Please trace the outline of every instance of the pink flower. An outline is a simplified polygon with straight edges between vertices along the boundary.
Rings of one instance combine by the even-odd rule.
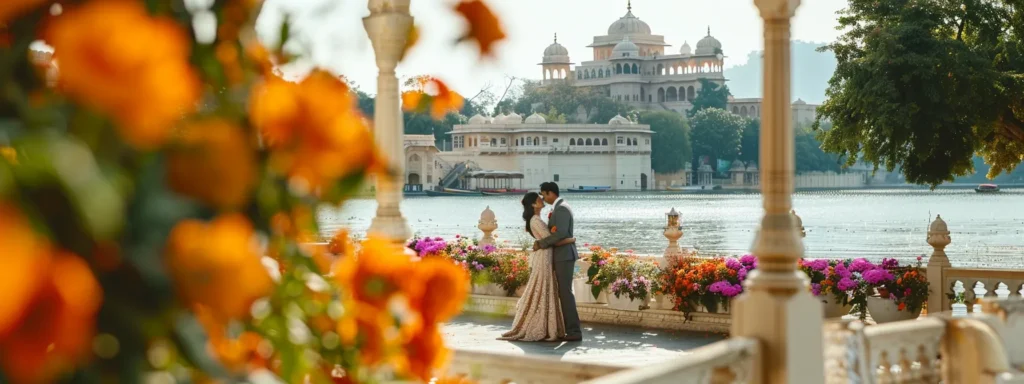
[[[918,261],[922,261],[923,257],[921,256],[917,256],[916,259]]]

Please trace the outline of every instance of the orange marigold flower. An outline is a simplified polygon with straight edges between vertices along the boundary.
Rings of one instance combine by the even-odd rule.
[[[373,365],[382,362],[389,345],[393,345],[398,342],[396,335],[387,332],[392,327],[393,319],[389,313],[373,306],[360,303],[354,303],[345,305],[349,310],[343,318],[338,322],[337,331],[343,344],[358,347],[360,355],[360,363],[369,365]]]
[[[219,217],[209,223],[193,220],[180,221],[170,233],[166,253],[166,260],[181,296],[189,304],[207,306],[214,317],[220,320],[245,318],[249,313],[252,302],[268,294],[272,287],[272,281],[261,261],[261,256],[255,240],[252,225],[242,216],[235,213]]]
[[[58,85],[62,91],[81,103],[113,117],[123,138],[132,145],[142,149],[151,149],[162,144],[170,134],[172,125],[194,109],[201,91],[199,80],[189,64],[190,41],[186,32],[170,19],[151,17],[139,1],[99,0],[86,3],[55,18],[45,31],[45,40],[54,47],[54,55],[60,66]]]
[[[5,0],[0,3],[0,23],[10,20],[22,13],[29,11],[34,7],[40,6],[48,0]]]
[[[428,77],[422,77],[414,81],[414,89],[403,93],[402,95],[403,109],[420,113],[424,112],[428,110],[432,118],[439,120],[449,113],[459,111],[462,107],[464,103],[464,98],[456,92],[451,90],[447,85],[440,80]]]
[[[0,355],[5,356],[0,363],[9,380],[16,382],[48,382],[57,374],[70,368],[78,361],[88,356],[93,339],[95,318],[103,296],[99,285],[85,261],[76,255],[65,253],[58,253],[52,257],[42,258],[47,265],[45,271],[33,275],[43,281],[31,294],[32,300],[21,315],[20,320],[7,334],[0,336]],[[10,293],[5,291],[5,301]]]
[[[328,244],[328,251],[336,255],[352,255],[354,252],[354,246],[347,230],[343,229],[339,229],[331,239]]]
[[[394,296],[400,293],[404,293],[409,297],[417,297],[423,287],[416,284],[414,277],[416,272],[415,267],[404,253],[393,244],[383,239],[371,238],[362,243],[359,252],[353,257],[346,257],[339,260],[333,267],[334,277],[346,294],[351,296],[356,301],[367,304],[379,310],[386,309],[389,302]]]
[[[4,274],[0,278],[0,292],[3,292],[3,300],[0,300],[0,337],[7,333],[19,319],[32,299],[34,294],[44,282],[43,275],[47,268],[49,255],[49,247],[46,241],[34,233],[27,219],[13,206],[0,202],[0,254],[3,258],[4,268],[0,270]]]
[[[185,126],[182,132],[181,145],[171,150],[168,157],[167,173],[170,187],[178,192],[195,198],[213,206],[226,209],[237,208],[247,203],[256,180],[256,155],[247,137],[238,126],[223,120],[206,120]]]
[[[313,72],[300,83],[291,83],[272,75],[251,93],[250,114],[264,141],[272,150],[271,164],[275,169],[305,182],[312,188],[324,186],[341,177],[360,171],[379,167],[380,158],[375,149],[372,136],[363,118],[356,108],[355,100],[345,83],[326,72],[317,70]]]
[[[463,17],[467,22],[469,26],[467,33],[461,40],[471,39],[475,41],[480,49],[481,55],[489,56],[493,55],[494,44],[506,38],[506,36],[499,20],[489,8],[480,0],[464,0],[455,6],[455,11]]]
[[[411,306],[420,313],[424,324],[433,324],[446,321],[461,312],[462,307],[469,294],[469,276],[466,270],[446,260],[434,258],[426,258],[416,264],[414,270],[416,274],[417,285],[421,287],[421,295],[410,297]]]
[[[405,348],[407,363],[405,364],[410,374],[425,381],[430,380],[434,375],[436,369],[440,368],[446,364],[450,356],[450,352],[445,346],[438,329],[434,326],[427,327],[405,344]]]

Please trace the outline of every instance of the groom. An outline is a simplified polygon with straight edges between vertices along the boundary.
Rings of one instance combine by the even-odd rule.
[[[582,333],[574,296],[572,292],[572,283],[576,260],[579,258],[575,244],[553,247],[553,260],[554,272],[558,287],[558,294],[563,315],[566,334],[564,341],[582,341]],[[537,240],[534,245],[534,250],[550,248],[559,241],[563,239],[573,237],[573,228],[574,220],[572,212],[559,196],[559,188],[555,182],[545,182],[540,185],[541,195],[546,203],[553,206],[552,212],[549,216],[548,227],[552,234],[546,238]]]

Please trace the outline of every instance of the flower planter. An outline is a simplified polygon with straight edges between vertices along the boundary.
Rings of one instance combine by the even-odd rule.
[[[674,304],[674,296],[671,295],[655,294],[653,303],[652,308],[660,310],[673,310]]]
[[[641,301],[637,300],[631,300],[627,295],[623,295],[619,297],[609,294],[608,297],[608,307],[614,309],[632,311],[639,311],[642,304],[645,304]]]
[[[520,286],[515,292],[513,296],[516,297],[522,297],[525,291],[525,286]]]
[[[591,291],[591,285],[587,284],[587,278],[578,278],[573,280],[573,292],[577,303],[608,303],[608,294],[603,290],[598,297],[595,299]]]
[[[891,300],[875,296],[871,296],[867,298],[867,304],[868,312],[873,320],[878,324],[899,321],[916,319],[920,314],[920,308],[916,311],[899,311],[896,302]]]
[[[842,305],[835,297],[829,296],[818,296],[822,303],[823,307],[823,312],[824,318],[829,319],[840,318],[849,314],[852,308],[852,305]]]
[[[473,284],[472,289],[472,293],[477,295],[498,296],[504,297],[506,294],[504,290],[500,285],[493,283],[483,283],[481,284]]]

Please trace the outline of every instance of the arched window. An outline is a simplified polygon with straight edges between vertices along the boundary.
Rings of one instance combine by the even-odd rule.
[[[641,101],[645,101],[646,100],[645,93],[644,89],[642,88],[641,87],[640,94],[640,99]]]
[[[638,74],[639,72],[637,64],[634,63],[632,66],[632,73],[634,74]]]
[[[496,138],[492,138],[490,141],[490,145],[493,147],[497,146],[497,140]]]
[[[597,146],[600,145],[600,140],[599,138],[595,138],[594,140],[593,138],[593,145]]]
[[[634,146],[638,145],[638,142],[636,138],[633,138],[632,141],[632,145]]]
[[[584,139],[582,138],[577,138],[577,145],[582,146],[584,145]]]
[[[669,75],[674,75],[676,74],[675,69],[675,68],[670,67],[669,70]]]
[[[584,79],[588,79],[590,78],[590,74],[589,71],[584,70],[583,73],[583,77]]]
[[[622,74],[622,67],[621,63],[617,63],[615,68],[615,74]]]
[[[538,145],[537,146],[541,145],[540,138],[538,137],[534,137],[534,145]]]
[[[687,100],[689,101],[693,101],[695,97],[696,93],[694,88],[693,86],[689,86],[687,89]]]
[[[598,78],[602,78],[604,77],[604,73],[602,69],[601,71],[600,68],[597,72]]]
[[[748,115],[748,111],[746,106],[744,106],[740,108],[740,115],[744,117],[745,117]]]
[[[565,79],[566,77],[566,71],[563,67],[563,69],[557,70],[559,71],[560,79]]]
[[[732,112],[734,114],[739,115],[739,111],[738,107],[734,106],[733,105]]]
[[[657,69],[657,75],[665,75],[665,69],[663,65],[662,64],[658,64]]]
[[[590,70],[591,76],[591,78],[597,78],[596,73],[594,69],[592,69]]]
[[[704,63],[702,68],[704,73],[710,72],[710,65],[708,63]]]
[[[607,146],[608,144],[608,142],[606,138],[605,138],[601,140],[601,145],[603,146]]]
[[[669,87],[666,92],[665,99],[666,101],[671,102],[678,101],[678,97],[676,88],[674,87]]]
[[[421,159],[417,154],[413,154],[413,155],[409,157],[409,162],[417,162],[421,161]]]
[[[663,88],[659,88],[658,91],[658,102],[664,102],[665,100],[665,89]]]
[[[612,73],[612,72],[611,68],[606,68],[605,71],[605,76],[607,77],[611,77]]]
[[[576,140],[573,138],[571,138],[569,144],[571,146],[575,146],[576,144]]]
[[[583,76],[582,72],[577,72],[577,79],[582,79],[583,77]]]
[[[587,146],[591,146],[592,144],[591,138],[590,140],[589,138],[585,140],[585,145]]]

